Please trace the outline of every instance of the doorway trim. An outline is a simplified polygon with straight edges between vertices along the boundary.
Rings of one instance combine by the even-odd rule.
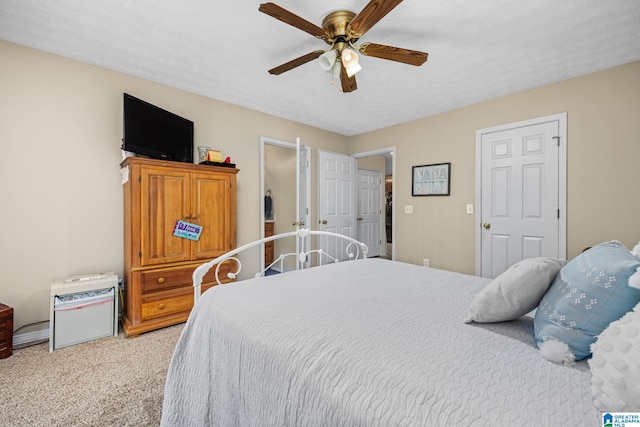
[[[395,145],[369,151],[354,153],[350,155],[356,159],[377,156],[391,155],[392,175],[394,178],[392,181],[392,194],[396,194],[396,157],[397,149]],[[396,236],[396,208],[394,202],[392,205],[392,221],[391,232],[392,236]],[[393,237],[391,245],[391,260],[396,260],[396,243],[397,239]]]
[[[555,114],[477,130],[476,135],[476,175],[475,180],[476,184],[475,235],[475,246],[476,258],[475,267],[476,275],[481,276],[482,249],[481,244],[481,233],[482,191],[482,143],[481,145],[483,135],[496,132],[550,122],[557,121],[559,130],[558,167],[558,226],[558,258],[567,259],[567,112]]]

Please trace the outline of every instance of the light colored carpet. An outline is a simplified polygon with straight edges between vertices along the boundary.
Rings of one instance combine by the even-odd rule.
[[[50,354],[48,342],[12,351],[13,355],[6,359],[0,359],[0,426],[158,426],[160,422],[164,383],[169,362],[184,324],[180,324],[148,333],[132,338],[125,338],[122,332],[116,337],[105,338],[60,349]]]

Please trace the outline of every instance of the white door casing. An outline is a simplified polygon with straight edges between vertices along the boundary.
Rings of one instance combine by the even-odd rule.
[[[476,271],[479,276],[494,278],[521,259],[542,256],[566,258],[566,113],[559,114],[477,131],[477,169],[476,173],[477,191],[477,206]]]
[[[318,150],[318,230],[338,233],[356,239],[355,180],[356,176],[355,169],[356,164],[355,159],[347,155],[322,150]],[[346,245],[342,240],[319,235],[318,242],[318,247],[332,256],[342,260],[347,259]]]
[[[367,245],[369,257],[379,256],[381,252],[381,229],[382,223],[381,219],[382,211],[383,189],[382,182],[384,175],[382,171],[376,171],[358,168],[357,207],[357,239]]]

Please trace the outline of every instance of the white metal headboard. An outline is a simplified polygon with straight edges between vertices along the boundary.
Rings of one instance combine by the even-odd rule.
[[[229,272],[227,276],[232,279],[236,278],[240,272],[242,267],[240,260],[235,255],[250,248],[272,241],[289,237],[295,237],[300,239],[300,248],[305,248],[305,239],[313,235],[320,235],[338,238],[349,242],[345,249],[347,256],[351,259],[366,258],[368,250],[366,245],[350,237],[340,234],[323,231],[314,231],[306,229],[300,229],[300,230],[267,237],[241,246],[197,267],[192,275],[194,290],[194,304],[201,295],[201,285],[204,277],[214,265],[216,266],[215,273],[215,279],[218,284],[222,284],[219,278],[219,270],[220,266],[224,261],[233,260],[236,262],[237,268],[235,272]],[[319,265],[323,265],[323,259],[329,262],[337,262],[341,261],[321,249],[313,249],[299,253],[290,253],[282,254],[269,265],[262,270],[255,274],[255,277],[263,276],[268,269],[278,263],[282,267],[286,258],[295,256],[300,269],[304,268],[305,262],[311,254],[315,253],[319,255]]]

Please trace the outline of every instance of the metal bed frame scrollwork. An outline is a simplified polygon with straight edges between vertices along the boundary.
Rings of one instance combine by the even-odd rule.
[[[219,278],[220,265],[229,260],[234,260],[238,269],[227,274],[228,278],[235,279],[242,269],[242,263],[235,255],[248,249],[273,241],[285,238],[292,237],[299,239],[299,248],[306,248],[305,241],[312,236],[324,236],[338,238],[346,241],[345,253],[349,260],[366,259],[368,250],[366,244],[344,235],[331,232],[301,229],[296,231],[278,234],[254,241],[237,248],[197,267],[193,273],[194,299],[194,304],[201,295],[201,287],[204,276],[215,266],[215,279],[218,284],[222,284]],[[297,269],[304,269],[306,262],[311,254],[318,254],[318,267],[330,262],[340,262],[340,259],[333,256],[321,249],[313,249],[297,253],[293,252],[279,255],[273,262],[257,273],[254,277],[262,277],[270,268],[279,263],[283,271],[285,258],[295,257]]]

